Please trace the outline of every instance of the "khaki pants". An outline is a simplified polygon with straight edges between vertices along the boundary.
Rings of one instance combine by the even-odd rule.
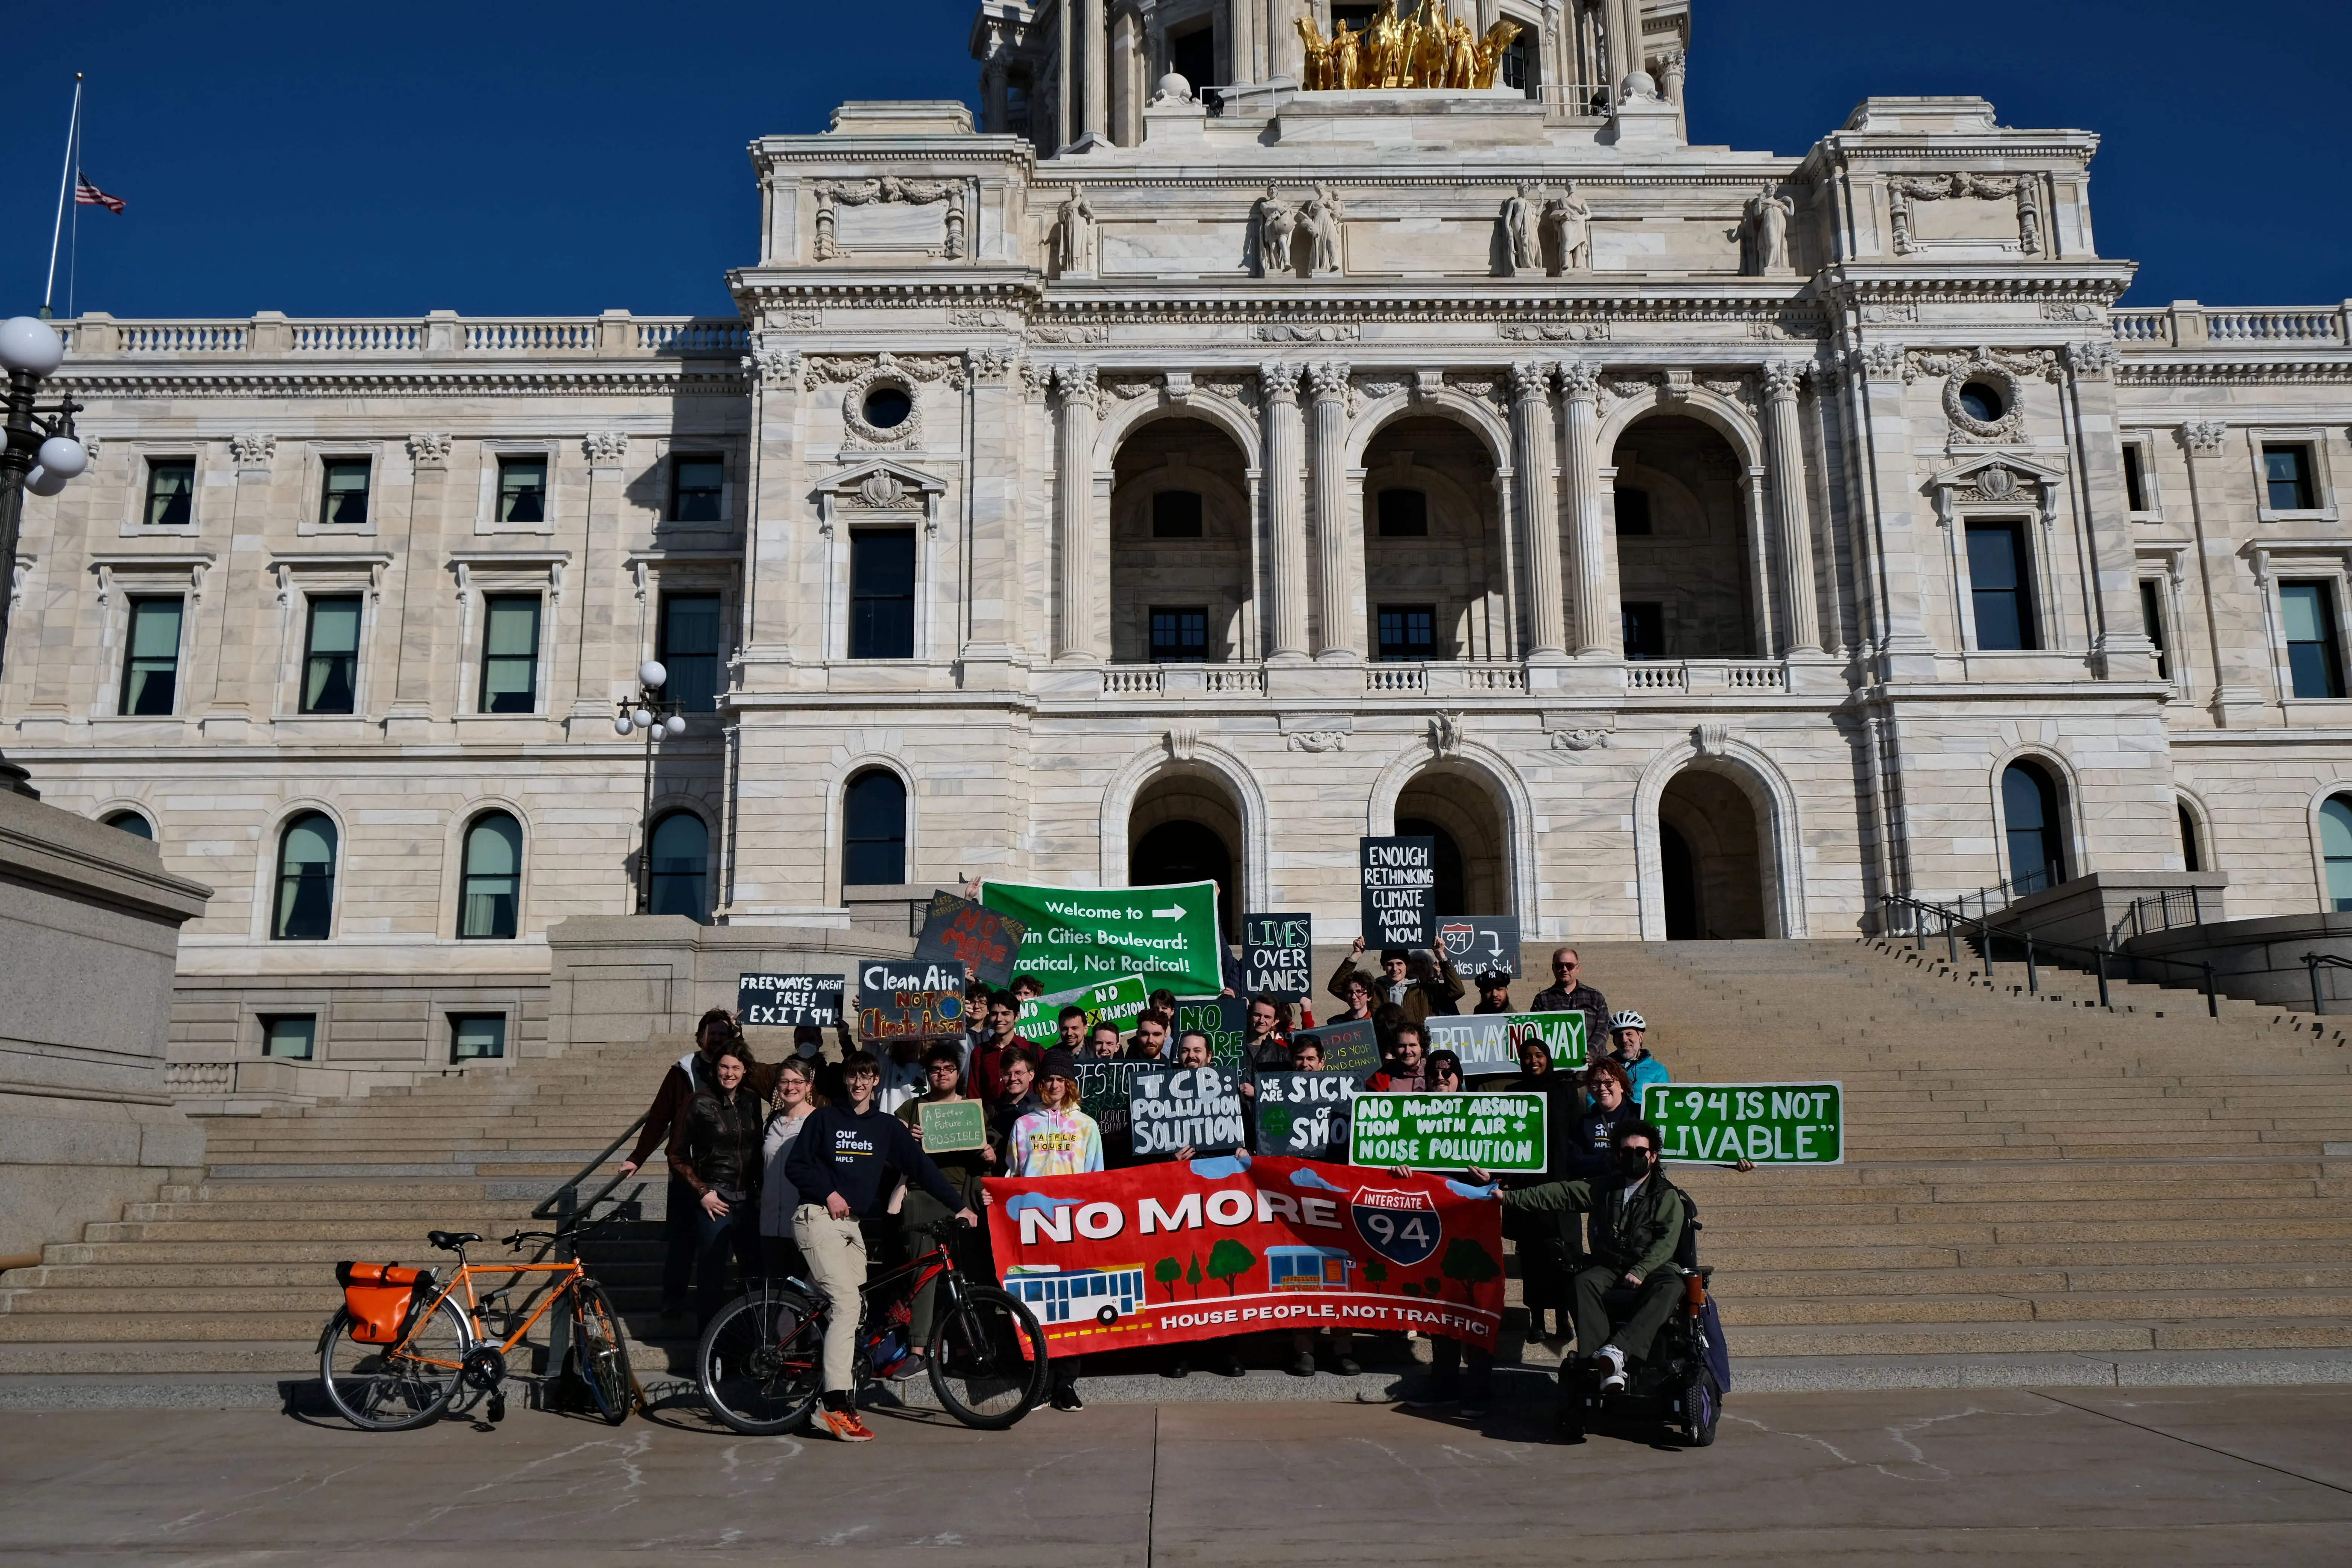
[[[863,1234],[856,1218],[836,1220],[821,1205],[802,1204],[793,1214],[793,1232],[813,1280],[832,1309],[823,1343],[823,1386],[825,1393],[851,1391],[861,1310],[860,1292],[866,1280],[867,1259]]]

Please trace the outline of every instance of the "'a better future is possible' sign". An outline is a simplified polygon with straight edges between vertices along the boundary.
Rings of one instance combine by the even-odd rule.
[[[1170,886],[1097,890],[1072,889],[989,882],[982,887],[981,904],[1013,917],[1024,926],[1014,970],[1037,975],[1050,993],[1139,973],[1153,988],[1164,986],[1181,995],[1215,995],[1223,986],[1214,881]]]

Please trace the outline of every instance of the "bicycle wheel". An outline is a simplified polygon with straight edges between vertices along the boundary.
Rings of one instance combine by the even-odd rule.
[[[352,1319],[347,1310],[339,1310],[321,1335],[320,1350],[320,1380],[334,1408],[354,1426],[367,1430],[395,1431],[424,1426],[442,1415],[459,1389],[462,1363],[474,1340],[468,1322],[455,1300],[446,1300],[399,1345],[386,1346],[360,1343],[351,1338]]]
[[[635,1404],[636,1394],[620,1318],[599,1285],[584,1278],[574,1288],[572,1300],[577,1362],[600,1414],[609,1426],[621,1426]]]
[[[767,1436],[798,1429],[806,1424],[821,1395],[823,1321],[817,1302],[794,1289],[769,1287],[752,1290],[723,1307],[704,1333],[696,1355],[701,1387],[708,1408],[732,1430],[749,1436]]]
[[[930,1383],[943,1407],[961,1423],[981,1430],[1002,1430],[1017,1423],[1044,1397],[1050,1374],[1042,1330],[1029,1310],[1008,1293],[992,1287],[975,1286],[938,1321],[928,1351]]]

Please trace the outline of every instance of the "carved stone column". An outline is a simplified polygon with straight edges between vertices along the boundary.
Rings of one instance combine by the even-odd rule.
[[[1265,0],[1229,0],[1225,35],[1228,41],[1229,61],[1227,80],[1234,84],[1260,80],[1259,73],[1252,68],[1263,47],[1258,33],[1258,25]]]
[[[1307,375],[1314,395],[1309,434],[1313,519],[1318,549],[1318,659],[1360,659],[1363,652],[1357,626],[1356,604],[1360,558],[1351,559],[1346,523],[1345,476],[1342,455],[1347,421],[1346,399],[1350,366],[1331,361],[1307,367]]]
[[[1075,0],[1074,9],[1083,19],[1085,31],[1081,43],[1083,50],[1083,124],[1086,132],[1108,141],[1109,130],[1108,108],[1109,44],[1108,30],[1107,0]]]
[[[1108,653],[1101,629],[1107,620],[1108,584],[1097,562],[1093,515],[1094,479],[1092,462],[1099,395],[1094,366],[1062,366],[1054,374],[1060,402],[1057,426],[1055,515],[1056,570],[1055,657],[1057,662],[1100,662]]]
[[[1149,90],[1143,90],[1139,18],[1132,10],[1123,10],[1112,20],[1109,63],[1111,137],[1120,146],[1134,147],[1143,141],[1141,110]]]
[[[441,666],[437,635],[449,579],[445,566],[444,503],[452,439],[446,433],[424,433],[408,438],[413,473],[406,531],[398,550],[401,580],[397,617],[391,620],[396,661],[393,700],[387,711],[388,733],[402,739],[417,738],[434,718],[435,678]]]
[[[1007,67],[1002,58],[991,57],[983,67],[982,132],[990,134],[1001,134],[1006,132],[1009,113]]]
[[[1797,410],[1798,391],[1805,368],[1792,362],[1777,361],[1766,365],[1761,381],[1766,405],[1766,427],[1778,524],[1782,600],[1787,607],[1786,650],[1797,654],[1819,654],[1822,647],[1813,565],[1812,535],[1802,468],[1802,448]]]
[[[1615,0],[1610,15],[1617,38],[1612,51],[1613,58],[1612,83],[1621,89],[1628,76],[1644,69],[1642,10],[1642,0]]]
[[[550,660],[551,688],[546,699],[548,712],[568,703],[567,732],[572,739],[609,740],[615,656],[626,643],[637,640],[621,627],[614,602],[624,567],[623,540],[628,440],[625,432],[607,430],[589,433],[582,447],[590,468],[587,513],[582,542],[572,658],[568,661]],[[658,600],[645,606],[646,641],[657,641]],[[551,616],[548,640],[553,645],[556,632]]]
[[[1308,578],[1305,513],[1302,416],[1297,396],[1302,371],[1296,365],[1270,363],[1260,367],[1265,445],[1263,482],[1272,606],[1268,658],[1305,658],[1310,650],[1307,634]]]
[[[1557,368],[1565,399],[1567,448],[1564,459],[1573,563],[1570,594],[1576,613],[1575,652],[1580,658],[1622,658],[1622,624],[1610,599],[1608,549],[1598,450],[1598,376],[1594,366],[1580,361],[1566,361]]]
[[[1553,411],[1550,395],[1552,368],[1531,361],[1512,365],[1514,458],[1518,509],[1527,552],[1527,617],[1529,658],[1565,657],[1566,650]]]
[[[1685,51],[1678,47],[1669,50],[1660,58],[1659,88],[1665,100],[1679,109],[1683,107],[1687,62]]]

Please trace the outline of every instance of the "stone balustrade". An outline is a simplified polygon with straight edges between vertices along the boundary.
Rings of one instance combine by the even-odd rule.
[[[100,312],[58,324],[70,355],[79,360],[223,355],[264,358],[416,356],[604,357],[738,356],[749,348],[749,328],[732,318],[672,317],[638,318],[621,310],[593,317],[470,320],[438,310],[420,319],[290,320],[275,312],[262,312],[247,321],[120,321]]]

